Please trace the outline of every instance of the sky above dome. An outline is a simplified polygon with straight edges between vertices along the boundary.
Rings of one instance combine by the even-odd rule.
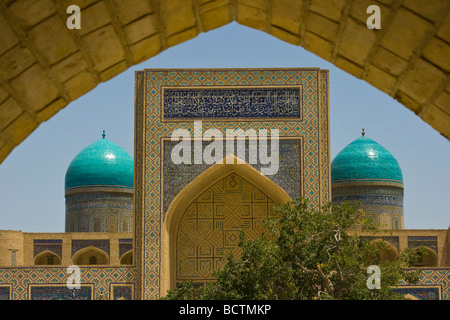
[[[450,189],[450,142],[406,108],[384,93],[364,82],[342,71],[326,61],[300,47],[293,46],[263,32],[251,29],[234,22],[226,26],[200,35],[196,38],[173,47],[146,61],[131,68],[71,103],[51,119],[43,124],[15,149],[0,166],[0,229],[21,230],[27,232],[64,232],[65,218],[64,177],[69,164],[80,151],[94,141],[101,138],[102,130],[106,130],[108,139],[122,147],[133,157],[134,143],[134,71],[149,68],[241,68],[316,67],[330,70],[330,146],[331,160],[348,144],[361,136],[361,129],[365,128],[366,136],[383,145],[397,160],[402,170],[405,188],[404,205],[405,229],[447,229],[450,224],[450,198],[448,194]]]

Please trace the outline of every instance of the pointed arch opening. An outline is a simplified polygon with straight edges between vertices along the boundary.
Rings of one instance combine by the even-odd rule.
[[[61,258],[56,254],[55,253],[48,250],[46,250],[38,254],[34,259],[34,264],[37,265],[61,265]]]
[[[237,252],[240,231],[242,230],[247,238],[255,238],[263,231],[261,222],[264,217],[276,214],[273,209],[273,204],[283,204],[291,200],[288,194],[278,185],[247,163],[233,155],[229,155],[220,162],[210,167],[190,183],[174,198],[167,211],[162,232],[163,255],[162,259],[163,281],[166,285],[163,289],[167,290],[174,287],[178,281],[191,279],[200,284],[214,280],[212,276],[212,270],[220,266],[221,254],[226,251]]]
[[[123,254],[120,258],[120,265],[132,265],[133,263],[133,250],[129,250],[129,251]]]
[[[377,255],[381,261],[395,261],[399,256],[397,249],[389,243],[384,240],[380,239],[377,239],[373,241],[376,242],[382,242],[384,247],[384,248],[377,251]]]
[[[96,247],[92,246],[88,246],[88,247],[81,249],[74,254],[72,258],[73,264],[78,265],[105,265],[109,264],[109,258],[108,254],[104,251]]]
[[[437,253],[433,250],[431,248],[425,247],[423,252],[419,247],[414,250],[418,253],[419,257],[419,261],[413,266],[420,267],[428,267],[437,266]]]

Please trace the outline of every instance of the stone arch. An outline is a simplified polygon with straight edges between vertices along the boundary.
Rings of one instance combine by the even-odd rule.
[[[183,217],[189,209],[192,203],[197,200],[208,190],[228,177],[235,176],[239,179],[245,180],[247,184],[251,185],[258,190],[273,203],[278,203],[282,204],[292,200],[288,194],[279,186],[248,164],[231,154],[224,159],[222,164],[215,164],[206,170],[185,187],[176,197],[169,206],[162,230],[162,262],[163,278],[162,285],[163,292],[176,285],[177,261],[177,244],[179,231],[179,227]],[[209,205],[212,211],[217,208],[217,203],[205,203],[204,205]],[[210,259],[204,263],[216,262],[219,260]],[[234,237],[239,236],[235,231]],[[211,221],[204,221],[211,224]],[[235,246],[235,244],[230,244],[230,246]],[[207,220],[211,220],[205,216]]]
[[[399,254],[396,248],[389,243],[384,240],[380,239],[372,240],[375,242],[383,242],[383,243],[386,248],[384,249],[380,249],[377,253],[377,254],[381,261],[395,261],[399,256]]]
[[[420,256],[420,260],[413,266],[426,267],[438,266],[437,265],[437,253],[433,250],[431,248],[425,247],[424,246],[425,254],[423,254],[419,252]],[[419,248],[416,248],[415,251],[419,251]]]
[[[8,154],[41,124],[49,119],[71,102],[132,66],[142,62],[171,47],[234,21],[242,25],[263,31],[288,43],[302,47],[328,61],[345,71],[365,81],[399,101],[448,139],[450,138],[450,93],[449,78],[450,64],[447,58],[450,46],[450,5],[447,0],[424,1],[384,1],[379,4],[382,14],[382,30],[371,30],[366,27],[367,14],[366,9],[373,3],[369,0],[354,1],[342,0],[331,2],[318,0],[304,1],[288,0],[244,1],[224,1],[220,0],[202,1],[187,0],[183,1],[135,0],[131,7],[126,0],[96,1],[74,0],[69,3],[79,5],[84,22],[81,30],[67,30],[65,23],[68,17],[65,10],[69,2],[38,2],[30,7],[25,1],[12,1],[0,4],[0,37],[3,41],[0,46],[0,161],[4,160]]]
[[[72,258],[73,264],[78,265],[105,265],[109,264],[109,258],[108,254],[104,251],[96,247],[92,246],[88,246],[75,252]],[[95,263],[93,263],[93,258],[95,258]]]
[[[129,250],[120,257],[120,265],[132,265],[133,263],[133,250]]]
[[[47,250],[45,250],[37,255],[34,259],[34,264],[37,265],[61,265],[61,259],[58,255],[51,251]]]

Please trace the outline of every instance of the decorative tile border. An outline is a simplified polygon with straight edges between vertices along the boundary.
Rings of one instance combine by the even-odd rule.
[[[29,288],[37,285],[48,286],[52,285],[59,286],[65,286],[70,275],[67,271],[67,267],[61,267],[6,267],[0,268],[0,283],[4,286],[10,286],[11,290],[11,300],[25,300],[30,299]],[[119,267],[80,267],[81,286],[88,285],[92,285],[93,299],[98,299],[102,292],[107,300],[111,297],[110,284],[112,283],[135,284],[137,277],[136,268],[123,266]]]
[[[173,86],[161,86],[162,106],[162,122],[167,121],[190,121],[195,119],[217,121],[229,121],[235,119],[266,119],[270,121],[279,120],[302,120],[301,100],[302,92],[302,86],[189,86],[191,87],[183,86],[179,87]]]

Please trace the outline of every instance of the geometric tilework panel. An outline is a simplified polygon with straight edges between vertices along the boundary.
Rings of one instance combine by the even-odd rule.
[[[53,284],[65,285],[68,277],[65,267],[4,267],[0,269],[0,299],[9,299],[9,294],[12,300],[24,300],[29,299],[29,288],[35,284],[46,285]],[[106,299],[113,299],[112,288],[119,284],[136,286],[139,275],[135,267],[81,267],[81,285],[93,285],[94,299],[97,299],[102,291]],[[407,286],[404,282],[400,282],[399,288],[403,289],[420,287],[434,288],[439,287],[441,294],[438,299],[446,300],[450,300],[450,268],[422,268],[423,272],[420,278],[419,283],[412,286]],[[416,294],[411,290],[411,294],[419,298],[416,290]]]
[[[62,255],[62,245],[60,244],[34,244],[33,253],[33,257],[35,257],[39,254],[47,250],[54,253],[60,257],[61,259]]]
[[[189,206],[183,215],[178,228],[176,249],[177,259],[177,268],[176,281],[191,280],[197,283],[209,281],[214,279],[212,275],[213,270],[220,266],[220,260],[225,251],[231,251],[235,256],[240,254],[239,241],[239,232],[243,231],[246,239],[255,239],[262,233],[262,218],[275,215],[273,208],[274,202],[257,188],[236,174],[232,173],[214,184],[195,199]]]
[[[273,175],[266,176],[283,189],[293,199],[302,195],[302,149],[302,139],[294,139],[279,139],[279,157],[278,172]],[[163,142],[164,159],[163,166],[163,218],[172,201],[178,193],[198,176],[211,166],[207,164],[175,164],[170,160],[172,151],[174,146],[180,142],[175,141],[165,140]],[[245,161],[258,171],[263,167],[267,167],[267,165],[262,165],[258,160],[258,163],[249,163],[248,149],[249,145],[248,140],[245,144]],[[271,151],[271,144],[269,141],[267,144],[268,155]],[[237,147],[237,143],[235,140],[234,150],[236,153]],[[209,142],[203,142],[203,149]],[[228,154],[225,147],[224,148],[225,154]]]
[[[399,288],[406,289],[404,288],[409,288],[413,289],[417,287],[423,287],[440,288],[441,293],[438,299],[443,300],[450,300],[450,268],[421,268],[423,271],[417,284],[411,286],[407,286],[403,281],[400,281]],[[419,296],[411,292],[411,294],[420,298]],[[413,269],[405,269],[408,270],[415,270]]]
[[[66,287],[67,280],[70,275],[67,271],[67,267],[4,267],[0,269],[0,284],[5,285],[10,285],[12,289],[11,300],[26,300],[31,298],[30,294],[37,291],[29,290],[41,286],[58,286]],[[137,276],[135,267],[98,267],[80,267],[81,287],[92,286],[93,299],[97,299],[102,292],[106,299],[112,298],[111,288],[111,284],[135,284]],[[48,289],[50,293],[57,289]]]
[[[136,72],[135,93],[135,184],[134,188],[136,216],[135,220],[136,250],[135,260],[141,276],[136,287],[137,295],[143,299],[158,299],[161,295],[161,270],[162,252],[161,231],[166,208],[171,202],[165,193],[163,181],[167,181],[164,170],[165,160],[163,141],[169,139],[174,130],[180,128],[186,129],[192,135],[199,134],[194,125],[194,119],[203,120],[202,127],[205,131],[212,128],[219,130],[224,137],[226,129],[256,130],[265,129],[270,134],[272,129],[278,129],[280,138],[300,140],[300,155],[288,156],[288,160],[296,163],[290,173],[295,176],[301,174],[301,179],[295,178],[297,189],[288,190],[282,182],[273,180],[293,198],[300,194],[309,198],[312,208],[328,203],[330,193],[329,150],[329,71],[316,68],[283,68],[267,69],[148,69]],[[200,267],[204,270],[214,267],[206,262]],[[201,89],[193,93],[193,89]],[[236,104],[237,99],[243,101]],[[177,194],[170,188],[171,193]]]

